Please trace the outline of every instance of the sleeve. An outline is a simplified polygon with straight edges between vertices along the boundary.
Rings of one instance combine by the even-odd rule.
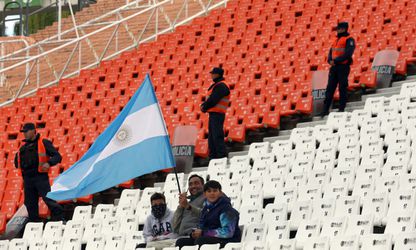
[[[212,92],[212,93],[209,97],[202,105],[205,110],[207,110],[215,106],[224,96],[228,96],[230,93],[230,91],[226,85],[222,83],[222,84],[217,85]]]
[[[18,153],[16,153],[14,158],[14,162],[15,168],[16,168],[20,167],[18,165]]]
[[[149,242],[153,240],[152,231],[151,223],[151,219],[150,216],[148,217],[147,218],[143,228],[143,236],[145,240],[145,242]]]
[[[202,209],[197,207],[198,206],[195,206],[191,204],[190,203],[191,209],[191,211],[193,215],[199,218],[200,214]]]
[[[238,225],[237,224],[238,219],[236,215],[236,214],[231,211],[227,211],[227,212],[221,214],[220,217],[221,227],[216,229],[208,230],[203,230],[203,236],[220,238],[224,238],[224,239],[228,238],[232,238]]]
[[[53,166],[61,162],[62,158],[62,157],[60,154],[53,145],[51,141],[44,139],[43,141],[46,151],[47,154],[50,158],[48,162],[51,165],[49,166]]]
[[[179,233],[179,229],[181,224],[184,209],[180,206],[178,206],[173,216],[172,223],[173,230],[175,233]]]
[[[354,52],[355,48],[355,42],[353,38],[349,38],[348,40],[347,38],[345,52],[343,55],[336,58],[334,60],[335,63],[338,64],[346,60],[348,60],[352,61],[352,56]]]
[[[327,61],[329,65],[332,59],[332,48],[330,48],[329,51],[328,56],[328,60]]]

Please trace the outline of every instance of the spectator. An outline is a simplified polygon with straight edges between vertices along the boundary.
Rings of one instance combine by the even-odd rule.
[[[146,243],[146,247],[154,247],[161,250],[165,247],[169,247],[174,245],[175,243],[176,234],[173,231],[172,224],[173,212],[167,208],[166,199],[164,195],[160,193],[156,193],[151,196],[151,214],[147,218],[143,230],[143,235]],[[140,247],[144,247],[142,244]]]
[[[173,226],[174,232],[181,236],[189,236],[194,228],[198,227],[200,213],[203,205],[204,200],[203,189],[204,183],[204,179],[198,175],[193,175],[188,178],[188,183],[190,195],[191,196],[187,197],[187,193],[180,194],[179,199],[179,205],[174,214],[173,222]],[[190,199],[189,203],[187,198]]]
[[[51,220],[64,220],[63,210],[62,206],[55,201],[46,197],[47,193],[51,190],[48,173],[51,166],[53,166],[61,162],[62,158],[60,154],[53,145],[52,142],[42,137],[36,131],[35,125],[32,123],[26,123],[20,132],[24,133],[25,140],[23,140],[25,143],[16,154],[14,161],[15,167],[21,169],[24,182],[24,203],[27,209],[29,217],[29,221],[34,222],[39,222],[39,206],[38,208],[39,197],[41,197],[51,211],[52,216]]]
[[[232,206],[229,198],[222,193],[222,188],[219,182],[211,180],[204,185],[204,195],[205,197],[204,206],[201,212],[200,219],[199,228],[194,229],[189,238],[182,238],[177,240],[176,245],[180,247],[187,246],[209,244],[220,244],[222,249],[228,242],[240,242],[241,238],[241,232],[238,225],[239,219],[239,214]]]

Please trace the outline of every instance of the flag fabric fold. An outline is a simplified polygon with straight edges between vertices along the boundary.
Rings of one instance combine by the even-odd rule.
[[[175,166],[175,161],[173,156],[165,123],[149,76],[146,76],[145,80],[124,108],[116,118],[96,140],[82,158],[66,171],[56,178],[47,197],[56,200],[65,200],[77,198],[104,190],[136,177],[162,169],[171,168]]]

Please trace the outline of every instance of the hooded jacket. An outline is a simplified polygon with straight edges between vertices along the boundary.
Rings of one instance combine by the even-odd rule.
[[[225,239],[229,239],[229,242],[239,242],[241,239],[241,232],[239,226],[239,215],[238,211],[233,208],[229,198],[225,196],[221,196],[213,205],[206,200],[205,200],[203,209],[202,209],[200,218],[200,222],[199,226],[202,231],[202,236],[209,237],[213,237]]]
[[[192,230],[198,226],[200,215],[201,210],[203,206],[204,200],[204,196],[201,192],[201,194],[193,199],[189,202],[190,209],[185,209],[180,206],[179,205],[174,214],[173,223],[174,232],[182,236],[187,236],[191,234]]]
[[[153,214],[150,214],[147,218],[143,228],[143,235],[146,242],[165,239],[174,239],[178,236],[173,232],[172,222],[173,216],[173,212],[168,208],[167,207],[165,214],[161,219],[157,219]]]

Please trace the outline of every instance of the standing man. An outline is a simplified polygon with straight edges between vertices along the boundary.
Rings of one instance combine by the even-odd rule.
[[[333,43],[330,49],[328,57],[328,62],[331,66],[329,72],[328,83],[325,96],[324,107],[321,117],[329,114],[329,111],[337,85],[339,84],[339,91],[340,95],[339,106],[339,112],[344,112],[347,100],[347,96],[348,78],[350,71],[350,66],[353,62],[352,58],[355,48],[355,42],[348,32],[348,22],[340,22],[337,27],[337,37]]]
[[[210,86],[208,90],[209,96],[205,102],[201,104],[201,111],[205,113],[208,112],[209,114],[209,127],[208,144],[210,153],[209,154],[210,159],[222,158],[227,156],[225,143],[224,140],[224,131],[223,127],[225,118],[226,111],[230,104],[230,89],[228,85],[224,82],[224,70],[221,68],[214,68],[211,72],[211,76],[214,83]]]
[[[63,208],[55,201],[46,197],[47,193],[51,190],[48,174],[49,168],[61,162],[62,158],[60,154],[49,140],[43,138],[36,132],[34,123],[26,123],[20,132],[23,132],[25,139],[23,140],[25,143],[16,154],[14,159],[15,167],[21,169],[24,182],[24,203],[27,209],[30,222],[36,222],[40,221],[38,203],[39,197],[41,197],[51,211],[52,215],[52,220],[63,220]]]
[[[188,236],[193,232],[191,231],[198,226],[199,222],[200,213],[203,206],[204,198],[203,192],[204,180],[201,176],[197,175],[191,175],[188,180],[188,184],[190,195],[191,196],[187,197],[187,193],[180,194],[179,199],[179,205],[176,210],[174,214],[173,221],[173,226],[174,232],[181,236]],[[191,200],[188,202],[188,198]]]

